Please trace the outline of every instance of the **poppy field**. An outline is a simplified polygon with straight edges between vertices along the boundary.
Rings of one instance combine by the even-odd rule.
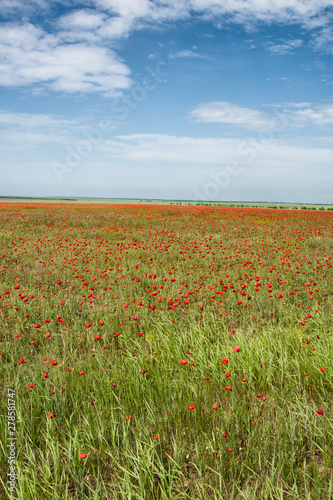
[[[333,212],[218,207],[114,204],[110,205],[2,203],[0,207],[0,351],[1,413],[0,497],[24,500],[111,499],[333,499],[333,258]],[[10,431],[15,438],[15,493],[8,486]],[[15,403],[8,404],[8,393],[15,394]]]

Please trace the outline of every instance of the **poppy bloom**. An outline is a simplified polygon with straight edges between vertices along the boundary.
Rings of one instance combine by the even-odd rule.
[[[213,409],[217,409],[217,404],[213,404],[212,407]]]
[[[45,323],[49,323],[51,320],[50,319],[46,319],[45,322]]]
[[[48,377],[48,375],[45,371],[45,373],[43,373],[43,377],[46,378]]]
[[[28,385],[31,389],[32,388],[34,387],[34,384],[32,383]]]
[[[87,454],[85,453],[79,453],[79,457],[80,459],[84,459],[87,458]]]
[[[104,325],[104,321],[102,319],[99,323],[101,326]]]
[[[188,408],[190,411],[194,409],[195,409],[195,404],[193,404],[188,407]]]
[[[323,410],[322,409],[318,409],[317,412],[318,415],[323,415]]]
[[[112,386],[115,387],[118,385],[114,382],[113,384],[112,382]]]
[[[231,373],[228,373],[225,375],[227,378],[231,376]]]
[[[97,335],[93,338],[96,340],[100,340],[101,336],[102,335]]]
[[[18,364],[24,364],[25,362],[23,358],[21,358],[18,362]]]
[[[224,358],[221,363],[222,365],[223,363],[223,365],[228,363],[228,359],[226,358]]]
[[[141,374],[145,374],[146,373],[145,370],[141,370],[140,372]]]
[[[233,347],[233,352],[239,352],[240,350],[240,349],[237,345],[234,349]]]
[[[48,415],[50,419],[53,418],[54,418],[54,414],[53,413],[49,413],[49,415]]]
[[[85,374],[84,373],[84,371],[82,370],[78,373],[81,375]]]
[[[320,368],[321,372],[325,372],[325,368],[323,367]]]
[[[128,419],[132,419],[132,416],[131,415],[127,415],[126,418],[126,419],[130,420]]]
[[[35,328],[39,328],[42,326],[38,323],[33,325]]]
[[[187,360],[185,359],[184,359],[180,361],[181,366],[182,365],[186,365],[187,364]]]
[[[261,394],[259,392],[257,395],[257,398],[260,398],[261,396]]]

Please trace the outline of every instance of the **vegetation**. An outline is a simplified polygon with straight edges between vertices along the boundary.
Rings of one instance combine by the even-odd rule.
[[[0,205],[0,311],[2,327],[0,334],[1,429],[0,478],[1,497],[23,500],[112,499],[333,499],[333,437],[332,400],[333,378],[332,281],[332,212],[320,211],[285,210],[219,207],[147,205],[11,204]],[[8,490],[8,390],[15,390],[15,421],[17,478],[15,495]]]

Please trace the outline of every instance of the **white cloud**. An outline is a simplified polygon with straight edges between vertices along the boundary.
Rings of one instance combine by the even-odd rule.
[[[63,44],[57,36],[48,34],[31,24],[20,25],[15,23],[8,23],[0,28],[0,85],[7,86],[41,85],[56,91],[72,92],[101,92],[107,94],[116,94],[119,90],[128,88],[131,84],[129,68],[117,57],[113,51],[101,46],[95,46],[84,43]]]
[[[107,16],[105,14],[91,10],[85,9],[81,9],[73,12],[69,14],[61,16],[58,20],[58,24],[61,28],[70,29],[95,29],[101,26]]]
[[[303,126],[317,126],[322,127],[329,126],[333,125],[333,104],[319,105],[311,105],[311,103],[291,103],[289,106],[297,109],[290,109],[286,108],[285,113],[289,119],[294,125]]]
[[[263,130],[266,128],[274,130],[275,126],[280,127],[282,122],[278,117],[283,117],[284,129],[310,126],[321,127],[329,126],[333,125],[333,104],[314,104],[307,102],[263,105],[265,106],[279,109],[279,116],[275,114],[262,112],[254,109],[239,106],[231,103],[218,101],[201,104],[192,110],[189,115],[195,122],[210,123],[220,123],[225,125],[234,126],[250,130]],[[274,124],[277,118],[278,123]]]
[[[198,53],[191,50],[182,50],[180,51],[179,51],[172,53],[169,54],[169,58],[173,59],[176,58],[195,58],[212,59],[210,56],[203,54]]]
[[[240,106],[226,102],[216,101],[218,102],[210,102],[201,104],[190,112],[190,116],[195,122],[212,123],[218,123],[235,126],[251,130],[255,130],[269,126],[269,118],[265,113],[249,108]]]
[[[332,54],[333,52],[333,31],[332,26],[323,27],[320,31],[313,35],[312,39],[312,43],[314,50],[324,53],[328,53]]]
[[[295,40],[282,41],[282,43],[270,43],[267,47],[267,48],[272,54],[279,55],[293,54],[295,53],[295,49],[300,48],[303,44],[303,40],[299,39],[293,39]]]

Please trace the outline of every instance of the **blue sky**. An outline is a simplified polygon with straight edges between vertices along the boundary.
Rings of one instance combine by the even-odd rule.
[[[0,6],[0,99],[1,195],[160,198],[205,201],[271,201],[333,203],[333,64],[333,0],[132,0],[90,0],[79,2],[72,0],[2,0]]]

